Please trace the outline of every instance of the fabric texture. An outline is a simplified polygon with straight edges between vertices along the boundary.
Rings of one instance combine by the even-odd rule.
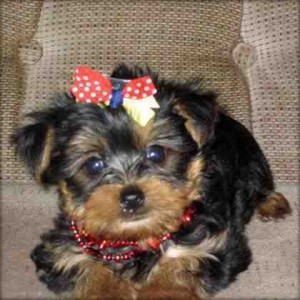
[[[109,74],[118,62],[137,63],[143,65],[147,64],[167,78],[187,78],[203,76],[206,89],[213,89],[219,93],[219,100],[233,116],[250,128],[250,104],[246,86],[232,60],[231,51],[239,41],[242,10],[242,2],[238,0],[224,1],[201,1],[191,0],[181,1],[173,0],[151,1],[147,0],[85,1],[72,0],[66,1],[46,0],[43,5],[35,35],[17,58],[24,69],[19,69],[19,75],[23,82],[22,99],[12,96],[20,108],[10,114],[11,122],[15,125],[20,114],[44,107],[57,94],[67,90],[76,65],[85,64]],[[12,151],[3,153],[3,179],[27,182],[31,179],[23,168],[16,162]],[[13,100],[7,95],[4,102]],[[12,1],[10,6],[14,6],[16,1]],[[12,19],[17,17],[11,14]],[[17,30],[22,31],[21,27]],[[5,122],[4,127],[8,126]]]
[[[24,76],[24,64],[21,63],[20,57],[24,49],[32,48],[26,57],[28,63],[33,63],[36,50],[36,46],[31,42],[39,19],[39,15],[43,2],[38,0],[36,1],[26,0],[22,1],[10,0],[3,0],[0,3],[0,45],[1,52],[0,57],[0,106],[1,116],[0,120],[1,132],[1,179],[10,180],[14,180],[22,177],[24,172],[22,164],[16,159],[14,150],[10,143],[10,137],[19,122],[19,117],[22,110],[22,102],[24,99],[24,87],[22,83]]]
[[[39,235],[52,226],[51,219],[57,213],[56,204],[57,195],[54,190],[45,191],[32,184],[7,184],[3,185],[2,204],[2,244],[1,267],[1,299],[49,299],[55,297],[38,280],[35,274],[35,268],[29,257],[30,252],[39,241]],[[297,299],[299,290],[298,267],[298,255],[299,251],[298,242],[298,213],[299,209],[298,198],[298,188],[296,184],[282,184],[277,187],[289,200],[292,206],[293,214],[283,221],[264,223],[257,219],[253,220],[248,227],[249,244],[253,251],[253,262],[247,271],[239,275],[237,281],[218,295],[218,299]]]
[[[119,61],[147,64],[167,78],[178,78],[203,77],[206,88],[215,90],[221,95],[219,99],[231,115],[251,129],[269,159],[276,181],[298,182],[299,113],[298,100],[299,78],[298,74],[299,60],[298,36],[299,4],[297,0],[243,0],[211,0],[163,0],[159,1],[141,0],[116,0],[112,1],[78,0],[59,1],[49,0],[1,0],[0,5],[0,18],[1,58],[0,64],[1,148],[1,180],[7,183],[2,185],[1,209],[2,250],[1,259],[1,299],[46,299],[55,298],[37,281],[29,254],[33,246],[38,243],[39,234],[51,226],[50,218],[56,214],[56,194],[53,190],[46,192],[29,183],[32,179],[16,157],[8,139],[21,119],[22,114],[46,106],[56,94],[67,91],[75,67],[80,64],[86,64],[108,74]],[[219,299],[299,299],[298,272],[298,189],[297,184],[280,184],[278,190],[283,192],[292,204],[293,215],[283,222],[262,223],[255,219],[248,228],[254,260],[248,271],[242,273],[231,287],[218,295]]]
[[[299,0],[275,1],[263,0],[257,1],[245,0],[241,31],[241,36],[245,44],[252,47],[246,56],[249,64],[243,66],[243,70],[248,82],[251,100],[251,116],[253,133],[266,155],[268,160],[272,167],[275,179],[290,182],[299,182],[299,92],[300,88],[299,77],[299,4]]]

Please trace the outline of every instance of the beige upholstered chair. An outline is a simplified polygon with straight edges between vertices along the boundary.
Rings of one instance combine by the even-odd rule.
[[[71,0],[66,1],[52,0],[2,0],[0,4],[1,12],[1,53],[0,76],[1,110],[2,224],[2,298],[38,299],[51,296],[36,279],[33,265],[28,258],[31,248],[37,241],[40,233],[51,224],[50,219],[55,213],[55,194],[52,190],[46,193],[35,186],[25,169],[15,158],[13,149],[9,143],[9,137],[18,124],[22,114],[45,105],[57,93],[66,90],[74,68],[78,64],[87,64],[108,73],[116,63],[121,61],[148,65],[166,77],[185,78],[202,76],[207,89],[217,90],[222,105],[237,119],[243,123],[252,131],[269,159],[278,188],[290,199],[295,213],[284,222],[264,224],[255,219],[249,227],[249,235],[253,250],[254,261],[249,270],[239,276],[239,280],[218,296],[225,298],[296,298],[298,293],[297,246],[297,201],[299,122],[298,94],[299,84],[298,70],[299,66],[298,25],[299,4],[297,0],[224,1],[218,0],[163,0],[157,1],[143,0],[87,1]]]

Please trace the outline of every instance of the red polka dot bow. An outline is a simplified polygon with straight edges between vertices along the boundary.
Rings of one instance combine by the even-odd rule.
[[[74,85],[72,85],[70,89],[71,93],[75,96],[78,102],[85,102],[99,104],[104,103],[102,104],[108,105],[113,95],[113,89],[111,80],[102,73],[87,66],[78,66],[73,77]],[[127,83],[125,85],[122,90],[122,97],[133,100],[140,100],[154,95],[157,91],[150,77],[151,76],[144,76],[139,78],[131,80]]]

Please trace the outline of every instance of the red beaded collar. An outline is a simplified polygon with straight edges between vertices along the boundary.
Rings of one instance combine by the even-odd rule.
[[[107,262],[112,261],[119,263],[129,260],[136,256],[138,254],[145,251],[145,248],[140,245],[138,241],[118,240],[114,241],[101,238],[97,238],[93,237],[83,230],[79,230],[75,220],[71,220],[71,230],[73,231],[75,240],[77,241],[81,249],[86,253],[96,258]],[[163,234],[160,238],[149,238],[146,242],[153,250],[158,251],[162,243],[167,240],[172,240],[173,236],[171,233]],[[185,212],[181,219],[181,224],[189,224],[195,212],[195,208],[190,206]]]

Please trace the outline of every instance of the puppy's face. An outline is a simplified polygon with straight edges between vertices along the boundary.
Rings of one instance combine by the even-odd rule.
[[[64,200],[63,209],[80,221],[85,230],[94,235],[103,235],[108,238],[136,238],[141,239],[151,236],[158,236],[164,233],[176,230],[184,210],[189,204],[189,190],[186,184],[185,172],[189,158],[196,147],[188,134],[184,134],[183,120],[158,119],[149,123],[146,127],[142,127],[133,121],[122,108],[116,110],[104,109],[91,105],[83,106],[63,121],[73,135],[69,137],[64,149],[62,161],[64,165],[60,171],[64,180],[60,181],[61,192]]]
[[[32,114],[33,123],[20,129],[16,136],[19,155],[26,161],[38,180],[43,183],[58,183],[61,199],[61,209],[76,220],[86,231],[95,236],[101,235],[109,239],[144,239],[150,237],[157,237],[168,232],[176,231],[180,223],[180,218],[195,196],[195,184],[203,166],[202,161],[194,160],[201,138],[195,137],[200,130],[186,115],[186,111],[172,104],[171,98],[177,96],[163,88],[160,94],[161,109],[157,113],[155,119],[143,127],[134,122],[122,107],[117,109],[103,108],[93,104],[83,103],[75,103],[73,99],[65,99],[57,106],[42,112]]]

